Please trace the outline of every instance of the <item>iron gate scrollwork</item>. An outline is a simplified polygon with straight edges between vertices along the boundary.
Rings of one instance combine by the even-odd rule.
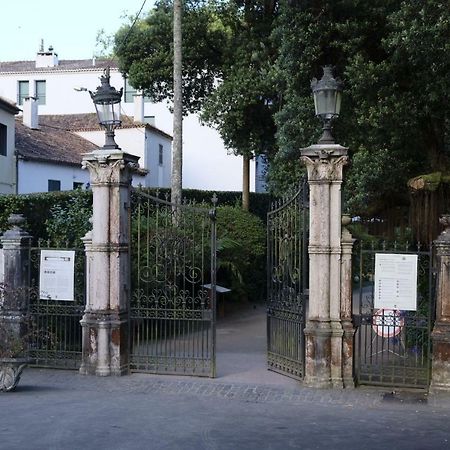
[[[357,278],[359,286],[354,291],[354,307],[353,316],[356,329],[355,352],[355,376],[357,384],[397,387],[427,388],[430,382],[431,370],[431,332],[434,320],[435,300],[435,271],[432,251],[420,247],[412,248],[408,244],[401,246],[394,244],[388,247],[387,243],[366,245],[362,241],[354,257],[359,270],[354,270],[354,274],[358,274]],[[412,254],[417,256],[417,310],[376,309],[374,305],[375,256],[377,253]]]
[[[216,242],[215,199],[212,209],[193,205],[175,205],[164,199],[152,196],[140,190],[134,190],[133,195],[131,217],[132,246],[131,256],[132,271],[131,326],[130,370],[161,374],[182,374],[215,377],[215,356]]]
[[[308,247],[309,211],[309,195],[307,179],[303,179],[299,190],[291,197],[287,197],[273,204],[268,214],[267,228],[268,232],[268,278],[267,325],[268,347],[268,369],[275,371],[297,379],[302,379],[304,375],[304,339],[305,315],[308,297]]]

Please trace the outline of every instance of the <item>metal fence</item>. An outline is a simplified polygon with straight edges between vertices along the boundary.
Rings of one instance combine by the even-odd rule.
[[[354,306],[353,315],[356,328],[355,355],[355,376],[357,384],[397,387],[427,388],[430,382],[431,370],[431,332],[434,320],[435,300],[435,274],[432,251],[419,247],[412,248],[409,244],[399,245],[395,244],[389,245],[385,243],[366,245],[360,243],[354,256],[354,262],[358,270],[354,270],[358,283],[353,292]],[[374,308],[375,254],[417,255],[418,266],[417,281],[417,310],[400,310],[388,308]]]
[[[82,347],[80,322],[85,308],[85,256],[84,249],[53,247],[47,242],[39,242],[39,246],[31,248],[29,257],[30,289],[29,310],[35,332],[31,334],[31,339],[29,349],[29,356],[32,360],[31,364],[40,367],[66,369],[78,369],[81,363]],[[42,298],[39,281],[42,250],[71,250],[75,252],[75,266],[74,301],[56,300],[49,297]]]
[[[215,377],[215,367],[216,241],[215,205],[211,209],[189,205],[173,205],[167,200],[151,196],[141,191],[134,191],[131,212],[132,245],[131,250],[132,278],[132,295],[130,313],[131,320],[130,367],[132,371],[166,374],[182,374]]]
[[[309,206],[308,185],[305,179],[296,193],[274,203],[267,217],[267,245],[268,259],[267,290],[268,294],[267,309],[268,368],[294,378],[302,379],[304,375],[304,336],[305,318],[308,295],[308,250]]]

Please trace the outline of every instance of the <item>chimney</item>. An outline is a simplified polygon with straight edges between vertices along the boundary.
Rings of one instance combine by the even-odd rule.
[[[36,68],[55,67],[59,65],[58,55],[54,51],[53,47],[51,45],[48,49],[48,51],[44,51],[44,42],[42,38],[41,41],[40,48],[36,56]]]
[[[137,91],[135,95],[133,96],[134,108],[134,122],[137,123],[144,123],[144,96],[142,91]]]
[[[39,129],[38,116],[38,105],[35,97],[25,97],[23,105],[23,124],[28,127],[35,130]]]

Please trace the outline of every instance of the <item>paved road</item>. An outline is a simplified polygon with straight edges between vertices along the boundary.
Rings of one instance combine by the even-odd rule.
[[[16,392],[0,394],[0,449],[195,449],[401,449],[450,449],[450,396],[407,392],[392,393],[371,389],[337,390],[314,390],[303,387],[294,381],[266,371],[264,367],[264,324],[262,310],[256,310],[254,316],[248,312],[240,314],[237,319],[224,321],[219,328],[218,356],[219,376],[216,380],[137,374],[119,378],[82,377],[75,372],[34,369],[27,369]]]

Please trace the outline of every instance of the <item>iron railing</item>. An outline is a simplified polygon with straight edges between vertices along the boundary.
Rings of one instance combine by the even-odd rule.
[[[434,320],[435,300],[435,270],[433,266],[433,252],[418,246],[414,248],[407,244],[401,246],[396,244],[389,245],[385,243],[366,245],[360,243],[355,255],[355,262],[358,270],[353,272],[357,275],[358,284],[353,292],[354,300],[354,321],[356,328],[355,353],[355,377],[357,384],[397,387],[427,388],[430,382],[431,370],[431,332]],[[412,254],[418,256],[417,307],[415,311],[407,311],[391,309],[374,309],[375,256],[377,253]]]
[[[139,190],[134,192],[130,217],[132,234],[131,259],[132,272],[131,327],[130,353],[132,371],[169,374],[180,374],[215,377],[216,264],[216,241],[215,202],[211,209],[188,204],[176,205],[169,202],[167,195],[164,200]]]
[[[304,337],[305,317],[308,295],[308,247],[309,211],[309,194],[307,181],[303,178],[300,188],[294,195],[286,197],[274,203],[267,217],[267,290],[268,294],[267,307],[268,365],[269,370],[276,371],[297,379],[302,379],[304,375]]]
[[[32,360],[31,364],[40,367],[66,369],[79,369],[81,362],[82,346],[80,321],[85,308],[85,254],[84,249],[53,247],[46,242],[40,241],[38,246],[30,249],[30,268],[30,287],[29,310],[35,332],[31,336],[29,348],[29,356]],[[39,286],[40,258],[41,250],[75,250],[75,264],[74,297],[73,301],[56,300],[51,298],[41,298]]]

